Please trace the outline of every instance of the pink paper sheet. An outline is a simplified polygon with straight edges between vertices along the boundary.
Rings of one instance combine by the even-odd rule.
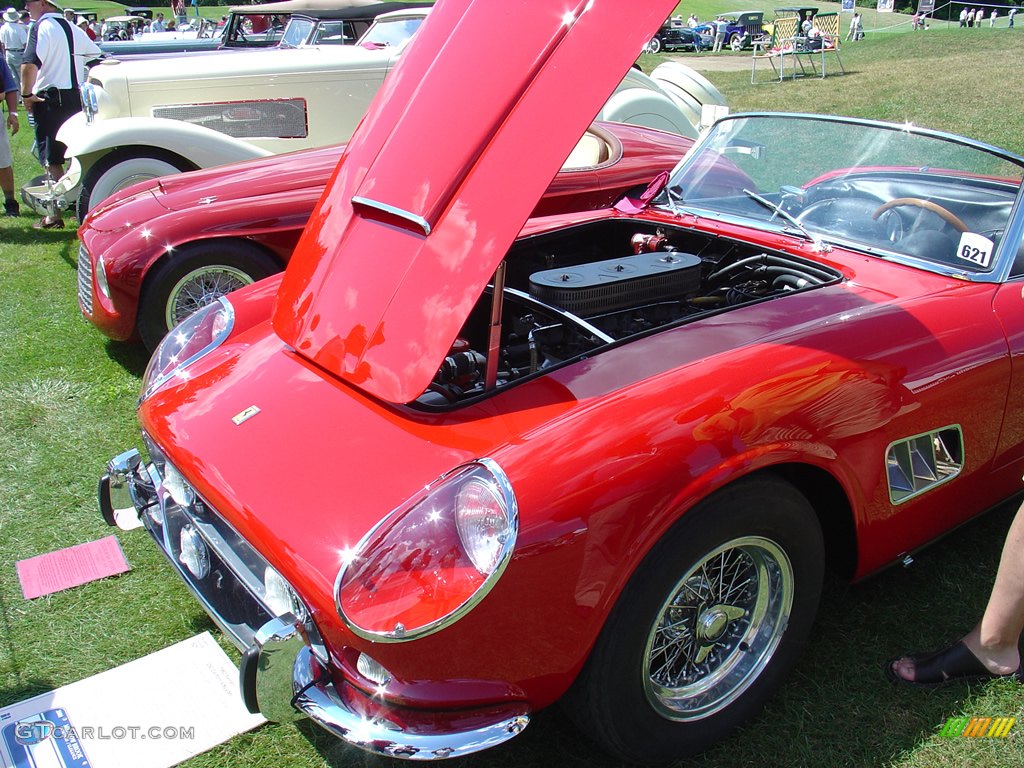
[[[23,560],[15,563],[25,599],[31,599],[63,590],[105,577],[122,573],[130,569],[116,536],[112,535],[105,538]]]

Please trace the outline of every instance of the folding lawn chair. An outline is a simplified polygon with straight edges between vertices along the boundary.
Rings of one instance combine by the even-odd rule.
[[[771,65],[774,75],[773,82],[781,82],[785,74],[785,57],[796,53],[796,37],[798,29],[799,20],[796,16],[779,18],[775,20],[771,35],[765,40],[755,41],[752,59],[751,84],[757,84],[757,61],[766,61]],[[794,62],[800,62],[794,55]]]

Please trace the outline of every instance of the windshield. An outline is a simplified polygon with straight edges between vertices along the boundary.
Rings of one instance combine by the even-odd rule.
[[[1024,161],[998,150],[955,137],[884,124],[818,116],[786,115],[746,115],[723,119],[674,172],[667,189],[655,202],[666,207],[739,217],[801,232],[813,239],[827,240],[881,255],[906,256],[961,271],[982,272],[993,270],[995,251],[1008,224],[1024,172]]]
[[[353,43],[355,39],[352,33],[352,26],[351,22],[337,20],[333,21],[321,21],[318,25],[313,39],[310,44],[322,45],[320,44],[333,44],[340,45]]]
[[[399,46],[405,43],[415,32],[423,21],[423,17],[414,17],[410,18],[398,18],[375,22],[360,41],[361,45]]]
[[[274,14],[252,13],[233,11],[228,24],[228,30],[224,36],[224,47],[264,47],[272,44],[279,40],[288,18],[288,14]]]
[[[313,26],[313,21],[308,18],[292,17],[289,21],[288,25],[280,42],[280,47],[289,47],[293,48],[301,46],[308,39]]]

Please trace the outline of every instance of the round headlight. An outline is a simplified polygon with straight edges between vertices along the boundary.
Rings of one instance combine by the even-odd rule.
[[[455,511],[455,521],[463,548],[474,565],[481,574],[488,574],[494,570],[504,551],[504,544],[513,533],[504,499],[493,482],[487,482],[474,477],[463,485],[456,496]]]
[[[91,123],[98,112],[99,105],[99,101],[97,93],[97,87],[91,83],[85,83],[80,87],[81,98],[84,114],[88,123]]]
[[[220,297],[216,301],[201,308],[169,332],[158,346],[150,360],[143,378],[141,401],[147,398],[169,381],[175,378],[186,379],[186,368],[214,350],[229,336],[234,324],[234,309],[225,297]]]
[[[435,632],[458,620],[480,602],[501,575],[511,557],[518,529],[518,509],[512,489],[500,467],[491,460],[483,459],[453,471],[426,488],[424,494],[399,507],[364,538],[352,553],[348,553],[336,584],[336,604],[340,615],[356,635],[376,641],[397,641],[413,639]]]

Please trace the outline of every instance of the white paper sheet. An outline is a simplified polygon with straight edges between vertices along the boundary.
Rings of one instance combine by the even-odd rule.
[[[239,694],[237,669],[208,632],[197,636],[111,670],[0,709],[0,765],[9,768],[168,768],[265,722],[264,717],[247,712]]]

